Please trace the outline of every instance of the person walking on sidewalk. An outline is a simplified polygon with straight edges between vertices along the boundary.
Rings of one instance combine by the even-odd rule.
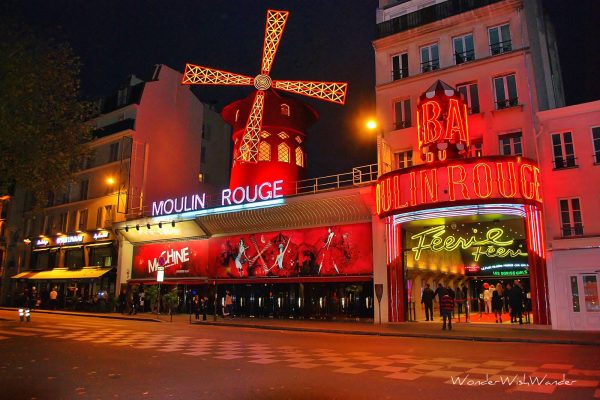
[[[440,304],[440,308],[442,316],[443,324],[442,330],[446,330],[447,324],[449,330],[452,330],[452,316],[454,305],[454,300],[447,292],[441,297]],[[448,325],[447,323],[448,320]]]
[[[429,284],[426,284],[426,286],[422,294],[421,304],[423,304],[425,308],[426,317],[426,321],[430,321],[429,320],[433,321],[433,302],[435,295],[434,291],[431,289]]]
[[[523,324],[522,318],[523,306],[523,290],[520,281],[516,280],[511,291],[510,296],[510,304],[512,311],[514,315],[514,323],[516,323],[518,318],[519,324]]]
[[[202,314],[202,320],[205,321],[207,320],[207,309],[208,297],[201,297],[200,302],[200,306]]]
[[[57,302],[58,294],[57,289],[58,288],[54,287],[53,288],[49,295],[50,307],[50,309],[55,310],[57,306]]]
[[[502,285],[499,283],[497,283],[494,290],[492,294],[492,310],[495,315],[495,323],[502,323],[503,302],[502,304],[503,292]]]
[[[195,295],[192,302],[192,311],[194,312],[195,316],[195,320],[199,320],[200,309],[201,305],[200,300],[198,295]]]
[[[233,318],[232,307],[233,303],[231,294],[229,290],[226,290],[226,292],[224,304],[225,305],[224,312],[224,316],[230,316],[230,318]]]

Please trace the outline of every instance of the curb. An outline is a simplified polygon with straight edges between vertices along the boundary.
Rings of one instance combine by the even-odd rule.
[[[127,320],[149,322],[166,322],[159,319],[143,317],[139,317],[133,318],[128,316],[122,315],[103,314],[101,313],[95,314],[78,312],[64,311],[43,310],[35,309],[30,310],[32,314],[44,314],[63,315],[100,318],[107,319],[112,319]],[[17,311],[19,308],[1,307],[0,306],[0,310],[9,311]]]
[[[237,327],[268,330],[323,333],[334,334],[343,334],[369,336],[396,337],[453,340],[485,342],[520,343],[553,344],[568,345],[600,346],[600,342],[581,341],[568,339],[538,339],[503,337],[480,336],[460,335],[452,336],[439,334],[419,333],[397,332],[387,332],[333,329],[313,328],[265,325],[257,324],[234,323],[226,322],[228,323],[209,321],[192,322],[192,325],[208,325],[226,327]]]

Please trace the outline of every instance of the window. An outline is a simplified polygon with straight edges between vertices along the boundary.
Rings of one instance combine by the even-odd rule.
[[[595,164],[600,164],[600,127],[596,127],[592,128],[592,134],[594,153],[594,160]]]
[[[289,135],[284,132],[280,132],[277,136],[283,140],[290,138],[289,137]]]
[[[54,215],[46,215],[46,218],[44,228],[44,235],[48,236],[52,235],[54,228]]]
[[[408,77],[409,76],[408,71],[408,53],[401,53],[403,54],[396,55],[392,57],[392,81]]]
[[[413,165],[413,154],[412,150],[406,150],[408,151],[403,151],[394,153],[394,165],[395,169],[400,169],[407,168]]]
[[[496,77],[493,81],[494,85],[495,97],[496,109],[502,109],[519,105],[518,104],[518,98],[516,84],[516,79],[515,74],[512,74],[504,76]]]
[[[500,26],[493,27],[488,29],[489,41],[491,55],[496,55],[504,53],[512,50],[512,46],[509,25],[505,24]]]
[[[435,70],[439,69],[439,58],[438,43],[423,47],[420,49],[421,59],[421,71],[426,72]]]
[[[299,167],[304,167],[304,156],[301,147],[297,147],[295,150],[296,165],[301,166]]]
[[[290,109],[289,105],[285,104],[281,104],[281,114],[285,116],[290,116]]]
[[[60,223],[59,230],[60,228],[60,233],[66,233],[67,231],[68,214],[67,212],[63,212],[59,214],[59,219]]]
[[[278,146],[278,161],[283,162],[289,163],[290,161],[290,150],[288,146],[284,143],[280,143]]]
[[[267,138],[271,135],[268,132],[264,131],[262,131],[260,135],[262,139],[263,138]]]
[[[115,257],[114,256],[114,248],[110,245],[105,246],[90,247],[89,262],[90,266],[104,267],[108,267],[112,266],[112,261]]]
[[[471,61],[475,59],[473,36],[472,34],[467,34],[467,35],[456,37],[453,39],[455,62],[457,65],[466,62]]]
[[[480,112],[478,93],[478,87],[477,83],[469,83],[457,86],[457,89],[461,95],[464,101],[466,102],[469,114],[475,114]]]
[[[471,142],[470,155],[472,157],[481,157],[483,154],[483,141],[481,140],[472,140]]]
[[[85,264],[84,260],[84,256],[83,247],[78,247],[80,248],[70,249],[65,251],[65,256],[64,267],[69,269],[73,269],[82,268]]]
[[[119,90],[118,89],[117,98],[117,106],[119,107],[124,106],[127,102],[129,88],[127,87]]]
[[[396,101],[394,104],[395,119],[394,122],[394,129],[399,129],[406,128],[411,126],[411,110],[410,99],[406,99],[404,100]]]
[[[269,144],[267,142],[261,141],[259,145],[258,161],[269,161],[271,160],[271,156],[270,151],[271,153],[271,148]]]
[[[560,133],[552,134],[553,157],[554,163],[554,168],[557,169],[576,167],[576,160],[574,153],[573,141],[571,132]]]
[[[79,187],[79,200],[86,200],[88,197],[88,191],[89,183],[89,179],[85,179],[81,181]]]
[[[586,312],[600,312],[600,299],[598,286],[597,275],[582,275],[583,286],[584,296],[584,301],[586,308]]]
[[[111,226],[113,219],[113,205],[108,205],[104,206],[104,220],[103,227],[106,228]]]
[[[114,143],[110,144],[110,149],[109,162],[113,162],[118,160],[119,146],[119,142]]]
[[[513,155],[515,156],[523,154],[522,147],[522,132],[517,132],[499,136],[500,155]]]
[[[83,231],[87,229],[88,211],[87,209],[83,209],[85,210],[80,210],[78,213],[78,225],[77,229],[81,231]]]
[[[583,235],[583,231],[582,218],[579,198],[571,198],[569,199],[562,199],[559,201],[562,232],[562,237],[567,237],[579,235]]]
[[[572,308],[574,312],[580,312],[580,307],[579,292],[577,278],[576,276],[571,276],[570,279],[571,290],[572,296]]]

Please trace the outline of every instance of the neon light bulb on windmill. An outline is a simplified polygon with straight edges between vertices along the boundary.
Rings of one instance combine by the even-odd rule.
[[[340,82],[326,82],[275,80],[271,78],[270,73],[289,14],[287,11],[268,10],[267,15],[260,73],[253,78],[247,76],[202,66],[187,64],[183,75],[182,84],[255,86],[256,91],[246,99],[238,100],[226,106],[222,113],[224,119],[233,126],[234,155],[230,183],[230,188],[258,184],[276,179],[282,179],[287,185],[302,178],[305,170],[305,130],[319,118],[317,112],[309,106],[297,100],[278,94],[274,89],[344,105],[348,84]]]

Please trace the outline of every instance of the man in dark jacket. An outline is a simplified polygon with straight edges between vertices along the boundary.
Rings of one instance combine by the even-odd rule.
[[[515,322],[518,317],[519,324],[523,324],[522,320],[523,302],[523,290],[520,281],[516,280],[510,293],[509,301],[515,320]]]
[[[433,321],[433,302],[435,295],[434,291],[431,289],[429,284],[426,284],[426,286],[424,290],[423,290],[421,302],[425,307],[426,317],[426,321],[430,321],[429,320]]]
[[[440,303],[440,316],[442,316],[441,307],[441,300],[444,294],[448,293],[447,292],[446,287],[445,289],[441,283],[438,283],[438,286],[435,291],[434,297],[437,296]]]

